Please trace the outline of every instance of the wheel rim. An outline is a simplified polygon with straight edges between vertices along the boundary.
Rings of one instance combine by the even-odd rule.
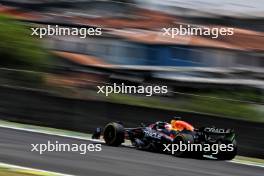
[[[111,125],[110,125],[106,127],[104,134],[104,138],[107,143],[112,143],[112,141],[114,141],[116,134],[115,128]]]
[[[184,142],[183,138],[178,136],[178,138],[177,136],[174,140],[174,144],[178,144],[179,146],[180,142],[184,143]],[[182,154],[184,152],[179,150],[177,151],[176,152],[175,150],[174,155],[178,156]]]

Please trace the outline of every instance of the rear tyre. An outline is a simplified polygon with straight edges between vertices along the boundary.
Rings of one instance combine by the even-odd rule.
[[[121,124],[113,122],[108,124],[107,124],[104,129],[103,136],[106,144],[112,146],[117,146],[121,145],[124,141],[125,136],[125,132],[124,128]]]
[[[180,133],[182,134],[178,134],[175,138],[173,143],[175,146],[175,143],[178,147],[178,150],[176,151],[174,151],[173,155],[179,157],[187,157],[190,153],[191,152],[187,150],[187,149],[183,151],[183,149],[181,152],[180,147],[180,145],[184,144],[183,145],[187,144],[185,145],[192,144],[194,141],[193,136],[190,134]],[[175,150],[175,147],[174,148]]]
[[[237,144],[236,140],[233,140],[232,143],[229,143],[233,145],[233,150],[231,151],[222,151],[222,152],[220,151],[216,156],[217,159],[220,160],[230,160],[234,159],[237,154]]]

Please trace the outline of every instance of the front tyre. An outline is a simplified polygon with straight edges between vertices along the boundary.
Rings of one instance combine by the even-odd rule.
[[[103,136],[106,144],[112,146],[117,146],[121,145],[124,141],[125,136],[125,132],[124,128],[121,124],[113,122],[108,124],[107,124],[104,129]]]

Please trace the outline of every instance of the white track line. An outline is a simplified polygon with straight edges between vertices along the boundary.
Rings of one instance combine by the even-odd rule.
[[[60,173],[51,171],[44,170],[31,168],[27,167],[20,166],[11,164],[1,163],[0,161],[0,167],[4,167],[10,169],[8,168],[14,169],[18,169],[25,170],[25,172],[27,171],[40,172],[41,175],[41,173],[46,174],[44,173],[49,174],[50,174],[58,176],[74,176],[76,175],[72,175]]]
[[[4,125],[0,124],[1,129],[2,128],[5,128],[17,130],[29,132],[43,134],[51,135],[56,136],[70,138],[84,140],[96,142],[103,142],[100,140],[94,139],[90,139],[86,137],[77,136],[73,135],[62,134],[59,132],[55,132],[57,131],[51,132],[46,130],[28,129],[20,127],[16,127],[9,125]]]

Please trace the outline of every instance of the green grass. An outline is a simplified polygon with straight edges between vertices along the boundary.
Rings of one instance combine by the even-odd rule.
[[[264,164],[264,159],[255,158],[240,156],[236,156],[235,158],[236,160],[245,161],[256,163],[260,164]]]
[[[229,101],[221,99],[214,99],[206,98],[206,96],[210,96],[229,99],[234,97],[227,96],[219,94],[219,95],[212,94],[208,95],[203,95],[200,97],[182,97],[171,99],[173,98],[168,98],[136,96],[129,95],[111,94],[107,99],[107,101],[123,104],[134,105],[153,108],[178,111],[193,112],[215,115],[233,119],[237,119],[256,122],[264,123],[264,110],[263,112],[264,105],[259,105],[240,102]]]
[[[54,172],[45,171],[34,169],[25,168],[14,166],[7,166],[3,164],[0,163],[0,176],[61,176],[65,174],[54,173]]]
[[[258,109],[256,105],[252,104],[248,104],[244,103],[227,101],[223,100],[205,100],[202,98],[192,98],[184,107],[187,109],[191,109],[191,110],[204,113],[215,114],[222,116],[244,120],[260,122],[264,122],[264,113],[259,110]]]
[[[39,174],[29,173],[21,171],[12,170],[7,168],[0,168],[0,176],[36,176],[36,175],[40,176]]]

